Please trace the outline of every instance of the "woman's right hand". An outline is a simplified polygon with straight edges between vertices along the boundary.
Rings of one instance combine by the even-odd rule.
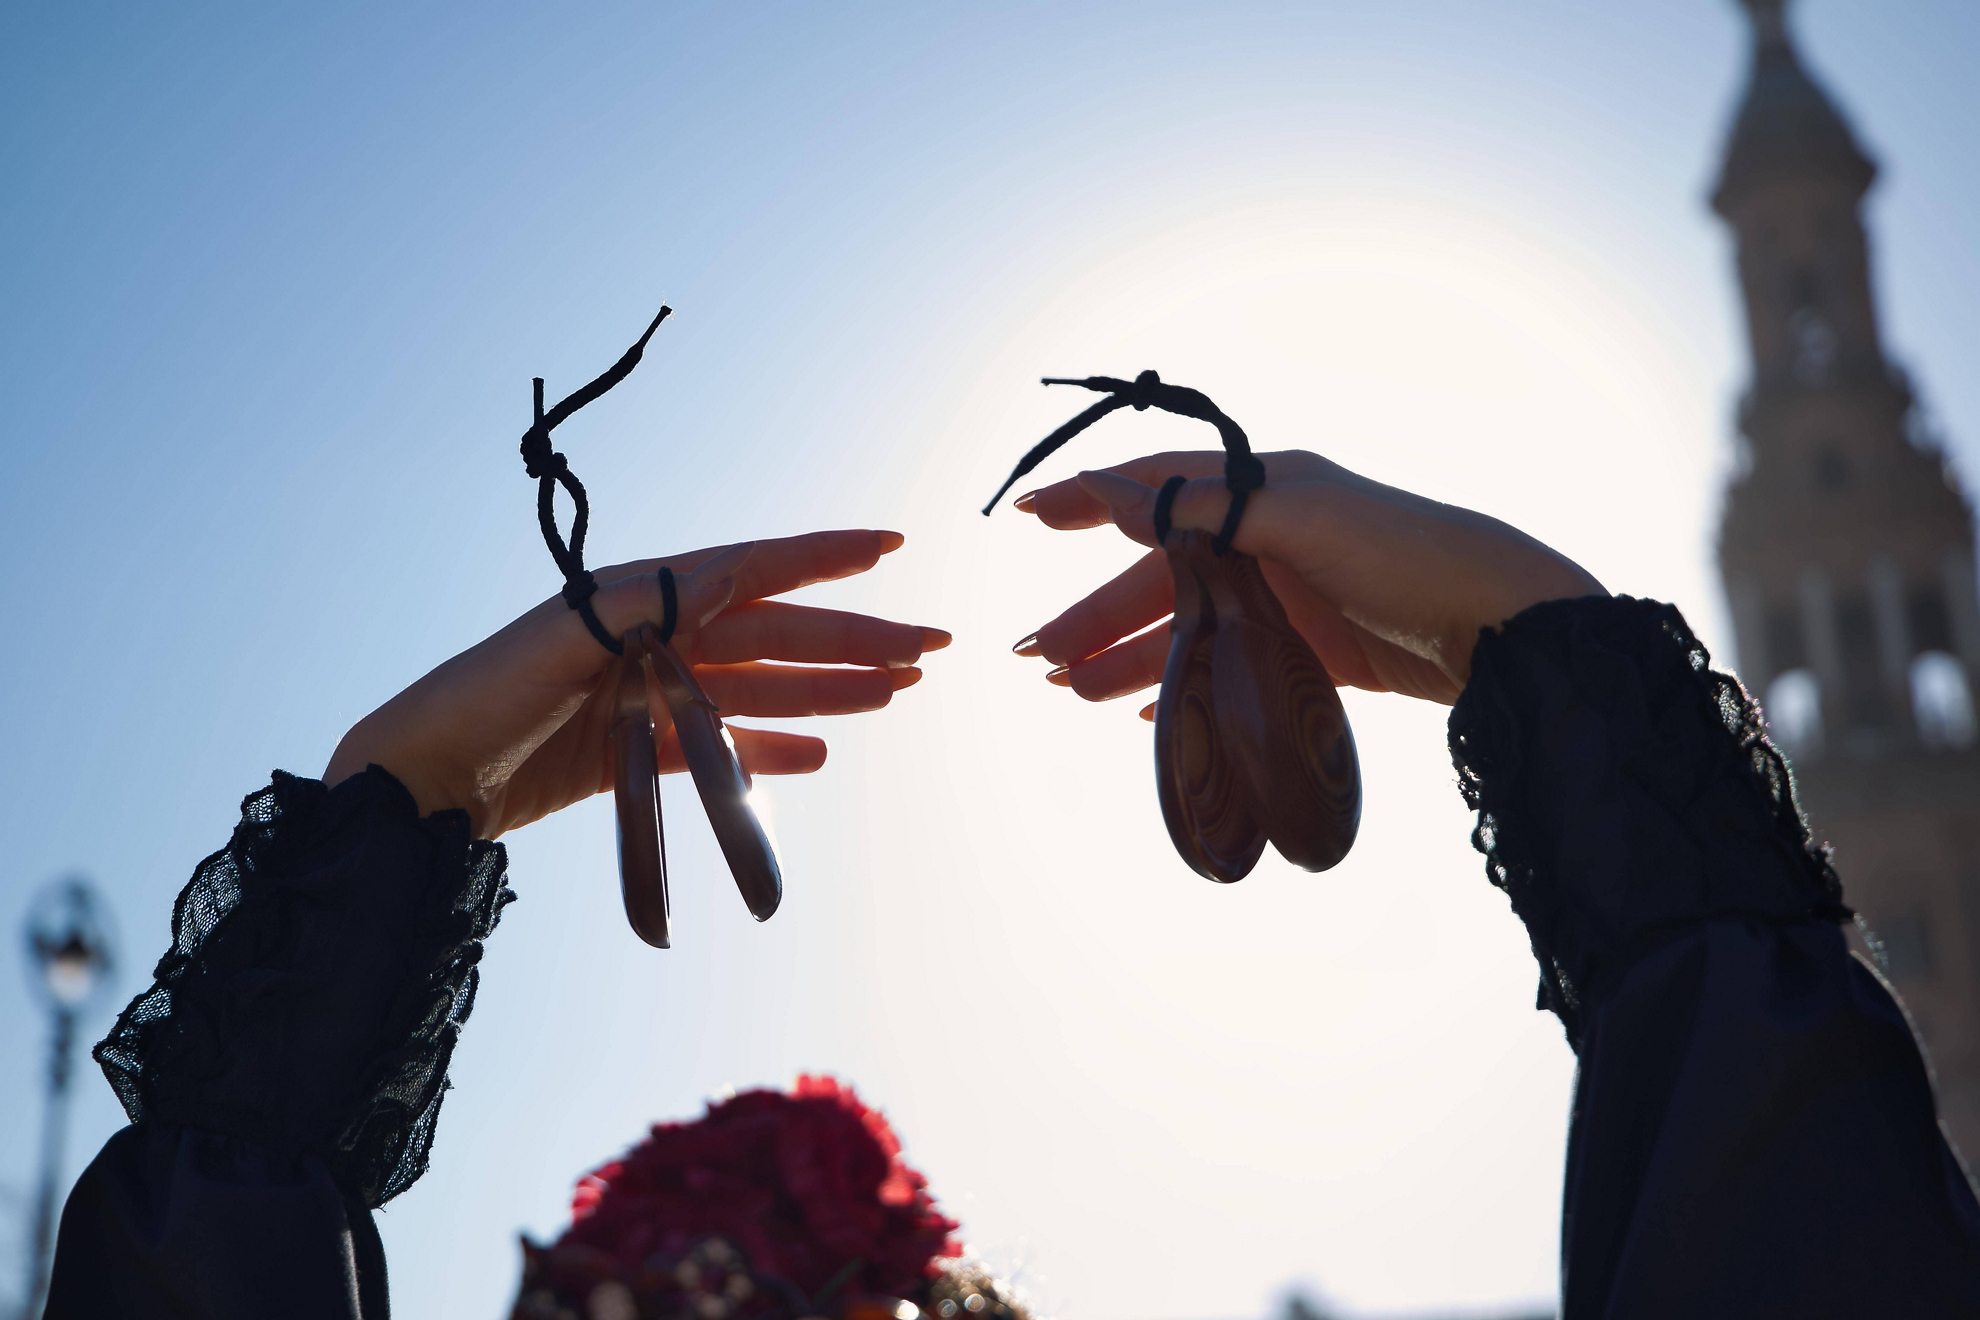
[[[1263,453],[1268,484],[1251,494],[1232,545],[1255,558],[1289,616],[1339,684],[1453,703],[1466,684],[1477,634],[1546,599],[1608,594],[1594,577],[1563,555],[1496,519],[1368,480],[1310,452]],[[1159,683],[1169,644],[1167,628],[1142,632],[1173,612],[1173,578],[1159,547],[1017,644],[1018,655],[1042,655],[1056,666],[1047,678],[1090,700],[1106,700]],[[1191,478],[1179,491],[1171,510],[1173,527],[1217,531],[1229,505],[1221,450],[1156,454],[1102,471],[1086,472],[1020,497],[1016,505],[1057,530],[1112,524],[1142,545],[1154,546],[1153,507],[1159,485],[1175,474]]]

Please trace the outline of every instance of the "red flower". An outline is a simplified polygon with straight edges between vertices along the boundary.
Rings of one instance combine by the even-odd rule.
[[[960,1254],[949,1235],[958,1225],[937,1211],[924,1177],[901,1161],[899,1141],[883,1117],[830,1077],[800,1077],[793,1093],[753,1090],[713,1105],[698,1122],[657,1124],[643,1143],[582,1179],[573,1195],[573,1224],[560,1242],[608,1252],[630,1276],[654,1257],[676,1257],[703,1235],[718,1234],[745,1249],[756,1272],[786,1279],[812,1297],[857,1260],[860,1268],[843,1282],[838,1294],[869,1293],[911,1298],[922,1295],[937,1257]]]

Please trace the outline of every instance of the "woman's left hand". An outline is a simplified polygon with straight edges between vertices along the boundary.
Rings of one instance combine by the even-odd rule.
[[[353,727],[335,751],[323,778],[333,785],[375,763],[397,776],[424,812],[455,808],[467,810],[477,837],[491,838],[612,787],[610,739],[621,660],[605,651],[559,595],[431,672]],[[950,642],[942,630],[766,599],[809,584],[861,574],[904,541],[897,532],[831,531],[711,549],[600,569],[592,608],[614,637],[643,622],[661,623],[663,607],[657,571],[664,564],[677,574],[678,620],[673,644],[725,716],[784,717],[840,714],[876,710],[920,678],[919,657]],[[821,739],[777,731],[733,728],[738,753],[751,774],[807,774],[823,765],[827,749]],[[685,768],[663,708],[654,712],[662,771]]]

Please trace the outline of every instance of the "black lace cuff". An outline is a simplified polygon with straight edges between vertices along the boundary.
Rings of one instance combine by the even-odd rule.
[[[284,1157],[318,1156],[347,1195],[374,1208],[408,1188],[425,1170],[455,1039],[472,1006],[484,939],[513,895],[505,886],[506,853],[500,845],[473,839],[465,812],[444,810],[422,819],[409,792],[375,765],[333,788],[277,771],[270,786],[247,797],[230,845],[201,862],[174,907],[174,942],[156,968],[154,986],[134,999],[94,1053],[133,1123],[160,1123],[236,1136]]]
[[[1623,597],[1593,597],[1535,605],[1477,642],[1470,681],[1449,717],[1449,742],[1466,800],[1479,815],[1472,842],[1487,857],[1487,872],[1525,924],[1541,969],[1540,1007],[1555,1011],[1578,1050],[1588,1008],[1643,954],[1704,921],[1734,917],[1774,924],[1851,916],[1825,850],[1812,844],[1781,755],[1766,738],[1760,710],[1735,678],[1709,669],[1709,656],[1672,605]]]

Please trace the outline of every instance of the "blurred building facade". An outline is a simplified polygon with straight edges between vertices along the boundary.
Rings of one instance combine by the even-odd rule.
[[[1736,237],[1738,281],[1747,316],[1753,376],[1737,411],[1742,460],[1726,494],[1718,549],[1745,682],[1762,697],[1772,730],[1792,758],[1798,789],[1818,836],[1832,843],[1847,897],[1876,937],[1874,950],[1913,1017],[1935,1070],[1941,1115],[1970,1165],[1980,1164],[1980,751],[1975,744],[1973,694],[1980,689],[1980,598],[1976,597],[1972,511],[1935,444],[1922,431],[1907,377],[1885,356],[1876,314],[1861,205],[1877,171],[1840,112],[1800,62],[1784,18],[1785,0],[1743,0],[1754,29],[1754,59],[1711,202]]]

